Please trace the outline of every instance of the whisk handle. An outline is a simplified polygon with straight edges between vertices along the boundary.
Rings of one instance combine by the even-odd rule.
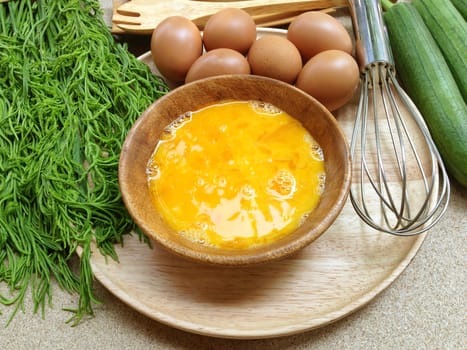
[[[350,8],[356,40],[356,53],[359,64],[362,70],[365,70],[367,66],[377,62],[387,63],[392,66],[395,65],[390,47],[386,29],[383,20],[381,7],[378,0],[354,0],[350,2]]]

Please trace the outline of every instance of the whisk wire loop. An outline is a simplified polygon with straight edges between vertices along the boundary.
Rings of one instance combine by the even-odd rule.
[[[395,216],[398,219],[391,229],[394,229],[399,226],[404,218],[405,211],[410,212],[410,208],[406,200],[407,196],[406,192],[407,184],[406,178],[407,174],[405,151],[405,145],[402,138],[395,137],[394,132],[395,127],[398,135],[401,133],[401,127],[397,105],[393,103],[394,101],[390,92],[390,88],[387,81],[387,76],[391,71],[386,71],[386,65],[381,64],[377,64],[377,76],[373,74],[373,83],[375,88],[378,87],[380,91],[379,95],[381,99],[386,118],[387,128],[389,131],[390,139],[394,149],[394,154],[398,171],[401,181],[401,192],[404,200],[401,200],[398,208],[391,194],[385,174],[383,158],[381,152],[380,128],[377,124],[379,120],[377,113],[378,109],[376,107],[378,102],[374,96],[373,106],[376,138],[377,142],[376,149],[378,153],[378,166],[380,177],[380,183],[384,184],[384,188],[388,201],[381,201],[382,206],[389,202],[388,208]],[[386,224],[390,227],[390,221],[383,206],[382,211]],[[389,118],[392,114],[396,118]]]
[[[354,165],[354,170],[357,174],[351,189],[350,198],[355,210],[365,223],[378,230],[396,235],[412,235],[424,232],[433,226],[440,218],[446,209],[449,196],[449,184],[444,166],[422,117],[399,86],[393,68],[385,62],[370,64],[362,74],[361,97],[358,105],[354,129],[352,135],[350,148]],[[421,135],[412,135],[406,110],[410,110],[410,115],[419,115],[411,120],[420,130]],[[378,214],[374,211],[375,203],[368,199],[377,197]],[[413,189],[412,182],[417,183]]]
[[[408,95],[399,84],[394,74],[391,78],[393,85],[401,99],[410,112],[410,114],[416,123],[422,134],[430,151],[431,157],[431,169],[437,169],[439,173],[437,177],[431,177],[431,181],[427,182],[429,178],[424,172],[422,177],[425,182],[426,192],[428,197],[432,197],[438,195],[436,200],[432,206],[432,210],[427,213],[427,216],[432,217],[438,214],[437,220],[433,223],[437,223],[446,210],[450,199],[450,188],[449,177],[441,156],[432,138],[428,127],[423,117]],[[420,156],[417,156],[417,162],[422,172],[424,171],[421,162]],[[437,193],[435,190],[437,185],[439,185]],[[412,145],[413,150],[417,149]],[[429,207],[427,202],[426,206]]]
[[[399,236],[409,236],[423,233],[435,225],[446,211],[450,195],[449,179],[440,155],[421,114],[397,81],[393,57],[388,42],[378,0],[353,0],[350,4],[357,45],[357,54],[361,70],[360,98],[357,109],[354,128],[351,138],[350,148],[353,165],[353,177],[350,192],[350,200],[356,212],[365,223],[377,230]]]

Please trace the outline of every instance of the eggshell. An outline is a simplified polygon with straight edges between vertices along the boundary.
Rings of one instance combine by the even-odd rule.
[[[295,85],[315,98],[323,104],[328,110],[333,111],[341,107],[351,99],[359,83],[359,68],[355,60],[351,55],[339,50],[326,50],[312,57],[303,67],[298,77]]]
[[[236,8],[226,8],[212,15],[207,21],[203,31],[203,42],[207,51],[218,48],[229,48],[237,51],[243,54],[246,54],[253,43],[256,39],[256,25],[252,17],[244,10]]]
[[[154,62],[161,74],[166,78],[172,81],[177,82],[184,81],[186,75],[193,62],[203,53],[203,47],[201,33],[197,26],[193,22],[182,16],[171,16],[162,21],[154,30],[151,37],[151,51]]]
[[[294,83],[302,67],[302,62],[300,53],[293,43],[286,38],[274,35],[265,35],[254,42],[248,54],[248,60],[253,74],[277,79],[291,84]]]
[[[299,50],[305,63],[312,57],[318,53],[327,50],[334,49],[343,51],[352,55],[352,41],[348,32],[339,20],[328,14],[317,11],[310,11],[301,14],[294,19],[290,24],[288,28],[287,37]]]
[[[246,58],[238,52],[234,50],[226,48],[219,48],[207,52],[198,58],[193,64],[187,74],[185,82],[188,83],[202,78],[226,74],[250,74],[250,67]]]

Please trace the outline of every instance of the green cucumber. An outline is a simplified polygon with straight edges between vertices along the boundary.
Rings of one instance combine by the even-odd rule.
[[[434,39],[417,11],[411,3],[399,3],[390,7],[384,14],[384,19],[387,29],[398,75],[405,89],[424,117],[439,151],[450,174],[463,186],[467,188],[467,106],[444,58]]]
[[[449,0],[414,0],[412,4],[420,15],[437,43],[455,79],[465,101],[467,101],[467,24],[459,12]]]
[[[467,1],[465,0],[451,0],[451,2],[457,9],[461,14],[464,19],[466,19],[467,17]]]

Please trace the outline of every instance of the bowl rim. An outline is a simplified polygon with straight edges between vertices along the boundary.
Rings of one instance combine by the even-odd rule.
[[[118,177],[122,199],[131,217],[142,232],[165,250],[192,261],[225,266],[245,266],[279,260],[299,251],[321,236],[332,224],[344,207],[349,193],[351,178],[351,162],[349,144],[344,133],[333,114],[328,110],[316,99],[292,85],[271,78],[252,75],[223,75],[221,76],[209,77],[186,84],[172,90],[152,103],[137,119],[126,136],[120,156],[118,170]],[[341,141],[345,154],[341,155],[345,159],[343,173],[343,182],[336,195],[332,209],[312,230],[301,235],[287,244],[271,249],[263,249],[251,255],[251,249],[228,250],[229,254],[225,254],[226,250],[220,249],[211,250],[212,254],[204,254],[177,243],[160,235],[141,218],[137,209],[133,205],[131,186],[127,180],[129,173],[125,167],[128,160],[128,153],[133,139],[143,125],[154,115],[153,111],[166,101],[172,99],[178,95],[182,89],[189,89],[195,86],[211,81],[221,82],[229,79],[255,82],[264,82],[277,85],[287,89],[293,90],[295,94],[300,94],[313,103],[323,112],[322,114],[332,126]]]

